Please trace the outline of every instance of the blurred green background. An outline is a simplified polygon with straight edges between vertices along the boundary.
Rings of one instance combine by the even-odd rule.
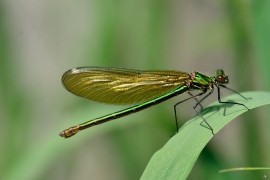
[[[196,70],[212,76],[217,68],[223,68],[230,77],[230,87],[238,91],[270,90],[270,0],[238,0],[216,1],[205,0],[173,1],[150,0],[120,1],[87,0],[75,1],[68,0],[40,1],[19,1],[1,0],[0,5],[0,140],[1,145],[0,156],[0,180],[45,180],[49,179],[66,180],[76,179],[81,180],[91,179],[104,180],[134,180],[139,179],[151,156],[166,143],[175,130],[173,107],[175,103],[188,96],[185,94],[141,112],[84,131],[69,139],[63,139],[58,136],[60,131],[73,125],[125,108],[97,103],[77,97],[66,91],[61,84],[61,76],[68,69],[81,66],[97,66],[142,69],[171,69],[189,72]],[[264,174],[270,176],[270,171],[247,171],[218,174],[218,170],[235,167],[270,167],[270,134],[269,107],[263,107],[244,114],[217,133],[203,151],[188,179],[205,179],[209,180],[224,179],[261,179]],[[178,106],[177,112],[182,124],[196,114],[192,108],[194,100]],[[202,104],[206,106],[217,99],[216,92]],[[224,90],[221,95],[226,96],[231,92]]]

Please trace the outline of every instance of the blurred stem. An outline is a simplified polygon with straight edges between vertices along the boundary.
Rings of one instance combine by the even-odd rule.
[[[241,87],[249,87],[251,91],[253,86],[255,83],[255,78],[252,78],[254,73],[253,70],[257,68],[251,68],[253,63],[254,54],[252,46],[253,43],[251,37],[251,23],[252,13],[251,4],[246,1],[238,0],[236,1],[232,0],[228,2],[228,8],[230,17],[230,21],[232,30],[232,37],[234,42],[235,56],[235,63],[233,67],[235,67],[235,72],[237,72],[237,76],[239,81],[237,82],[239,91],[242,91]],[[264,146],[260,140],[260,130],[257,121],[254,120],[258,117],[255,113],[244,114],[245,123],[243,124],[244,128],[245,146],[245,153],[242,154],[246,156],[247,161],[248,159],[247,166],[256,165],[257,162],[263,162],[262,152],[257,152]],[[259,176],[255,173],[254,173],[254,178]],[[252,146],[249,145],[252,143]],[[256,154],[256,156],[253,155]]]
[[[258,1],[252,1],[252,6],[254,17],[252,18],[253,22],[253,26],[254,33],[252,37],[254,37],[254,46],[256,53],[256,59],[253,60],[259,63],[261,71],[260,72],[260,76],[263,81],[263,85],[265,85],[269,91],[270,89],[270,80],[269,82],[270,73],[269,69],[270,65],[270,53],[269,49],[270,45],[270,17],[269,19],[270,13],[270,1],[267,1],[262,0]]]

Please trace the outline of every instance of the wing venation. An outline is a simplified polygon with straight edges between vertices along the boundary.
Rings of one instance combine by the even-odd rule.
[[[69,91],[74,94],[88,99],[105,103],[122,105],[129,104],[141,103],[156,98],[174,90],[179,87],[185,84],[185,80],[189,79],[188,73],[179,71],[165,70],[155,70],[143,71],[127,69],[110,68],[94,67],[83,67],[79,68],[76,68],[69,70],[63,75],[62,79],[62,83],[65,88]]]

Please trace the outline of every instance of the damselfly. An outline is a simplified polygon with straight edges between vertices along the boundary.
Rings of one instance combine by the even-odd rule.
[[[62,77],[62,85],[70,92],[81,97],[100,102],[119,105],[136,104],[135,106],[100,117],[72,127],[65,130],[60,133],[61,137],[67,138],[72,136],[84,129],[110,121],[139,111],[183,93],[187,92],[192,96],[175,104],[174,108],[177,132],[178,131],[178,127],[176,111],[176,106],[183,102],[193,98],[198,102],[192,107],[207,125],[214,135],[213,129],[206,120],[196,108],[198,105],[214,91],[214,86],[216,86],[218,91],[218,101],[221,103],[235,104],[243,106],[248,109],[244,104],[233,102],[225,102],[221,101],[220,92],[220,86],[238,94],[245,99],[247,99],[239,93],[225,86],[229,81],[228,77],[222,69],[218,69],[215,76],[210,77],[195,71],[190,73],[172,70],[137,70],[113,68],[93,67],[80,67],[66,71]],[[199,94],[193,95],[189,92],[193,90],[200,90]],[[205,95],[200,99],[195,99],[203,95]]]

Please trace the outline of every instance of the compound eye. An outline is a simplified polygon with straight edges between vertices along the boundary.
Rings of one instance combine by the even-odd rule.
[[[228,77],[223,75],[218,75],[216,78],[217,82],[222,83],[228,83]]]

